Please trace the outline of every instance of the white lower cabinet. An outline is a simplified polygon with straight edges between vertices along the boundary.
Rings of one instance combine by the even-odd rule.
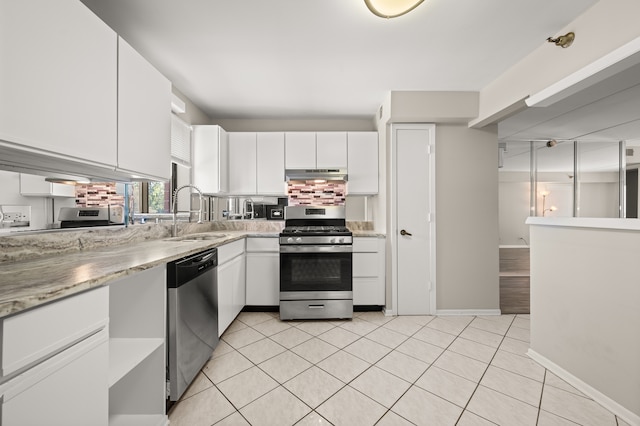
[[[109,285],[110,295],[109,313],[110,319],[109,364],[109,425],[163,425],[167,424],[166,409],[166,351],[165,346],[166,324],[166,266],[162,265],[116,280]]]
[[[355,237],[353,241],[353,305],[385,305],[385,239],[374,237]]]
[[[217,281],[218,287],[218,331],[220,337],[226,329],[233,321],[245,305],[246,298],[245,275],[245,240],[241,239],[222,246],[218,247],[218,264],[217,273],[218,277]]]
[[[2,319],[2,377],[0,381],[0,392],[2,404],[0,425],[108,425],[108,289],[104,287],[73,296]]]
[[[275,306],[279,305],[279,241],[278,237],[261,238],[247,238],[246,273],[246,305],[251,306]]]
[[[107,332],[103,330],[85,341],[70,348],[31,369],[5,384],[2,394],[1,425],[58,425],[63,426],[108,425],[108,406],[107,367],[109,354]]]
[[[106,286],[80,293],[0,320],[2,375],[0,379],[0,424],[16,426],[47,425],[108,426],[164,426],[168,424],[166,409],[166,267],[162,265],[115,280]]]

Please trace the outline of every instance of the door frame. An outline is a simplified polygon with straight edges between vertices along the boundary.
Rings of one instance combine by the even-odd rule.
[[[392,302],[390,315],[397,315],[398,311],[398,255],[399,229],[397,221],[398,215],[397,207],[398,197],[397,178],[398,164],[397,139],[396,134],[397,130],[417,129],[429,131],[428,151],[429,155],[429,198],[430,210],[428,214],[430,238],[429,278],[430,282],[429,295],[429,315],[435,315],[436,311],[436,197],[436,164],[435,160],[436,154],[435,145],[436,139],[435,135],[436,125],[429,123],[391,123],[390,128],[390,184],[390,195],[389,199],[391,204],[389,222],[389,235],[391,254],[391,292]]]

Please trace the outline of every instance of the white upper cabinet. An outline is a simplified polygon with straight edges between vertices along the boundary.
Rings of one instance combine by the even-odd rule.
[[[286,169],[306,169],[329,168],[347,168],[347,137],[346,132],[286,132],[285,137]]]
[[[8,1],[0,2],[0,56],[2,60],[2,77],[0,81],[0,138],[12,151],[12,161],[44,170],[52,170],[80,175],[129,179],[137,176],[157,180],[168,180],[170,176],[170,82],[165,78],[80,1],[74,0],[49,1],[35,0],[30,2]],[[21,158],[16,152],[27,152]]]
[[[316,135],[316,167],[320,169],[331,168],[347,169],[347,132],[318,132]]]
[[[78,0],[35,1],[1,1],[0,6],[0,53],[2,75],[0,79],[0,140],[15,144],[15,148],[60,154],[66,157],[113,167],[117,164],[116,138],[117,124],[117,34]]]
[[[372,195],[378,193],[378,132],[348,132],[347,136],[348,142],[348,177],[347,192],[351,195]]]
[[[229,193],[233,195],[285,195],[284,172],[284,132],[229,132]]]
[[[256,169],[257,161],[256,132],[229,132],[229,193],[235,195],[253,195],[257,193]]]
[[[20,185],[20,194],[23,196],[35,196],[58,197],[66,197],[73,198],[76,196],[75,189],[75,185],[47,182],[44,176],[24,174],[21,173],[19,177]]]
[[[312,169],[316,168],[316,132],[285,132],[285,165],[286,169]]]
[[[122,170],[157,180],[169,180],[171,176],[171,83],[124,40],[119,38],[118,65],[118,168]]]
[[[283,132],[258,132],[257,137],[257,195],[284,195],[286,192],[286,186],[284,182],[285,156],[285,137]]]
[[[218,125],[197,125],[193,127],[193,174],[194,184],[202,191],[207,194],[224,194],[229,191],[228,166],[228,148],[229,144],[228,133]]]

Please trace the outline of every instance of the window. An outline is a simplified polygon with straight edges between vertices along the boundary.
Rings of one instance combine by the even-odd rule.
[[[176,171],[176,164],[172,162],[172,179],[168,182],[135,182],[130,185],[131,195],[133,202],[134,213],[171,213],[172,194],[175,187]]]

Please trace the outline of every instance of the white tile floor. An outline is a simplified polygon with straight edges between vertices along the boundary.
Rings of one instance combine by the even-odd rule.
[[[508,315],[489,317],[441,317],[425,316],[385,317],[379,312],[356,312],[352,321],[324,321],[280,322],[277,313],[256,313],[242,312],[226,332],[211,359],[169,415],[172,426],[249,425],[349,425],[459,425],[464,426],[497,425],[566,425],[623,426],[624,422],[526,356],[529,338],[529,315]]]

